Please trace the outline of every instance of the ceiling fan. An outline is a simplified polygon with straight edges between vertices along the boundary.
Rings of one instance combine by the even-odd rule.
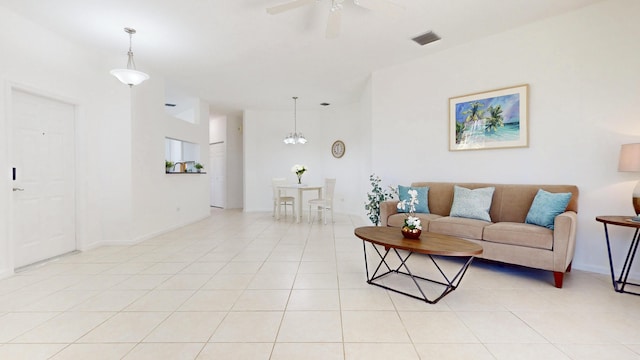
[[[341,26],[341,20],[343,4],[345,0],[331,0],[332,4],[327,24],[325,35],[328,38],[335,38],[339,35]],[[383,12],[383,13],[396,12],[403,9],[400,5],[394,3],[386,0],[353,0],[353,3],[358,6],[371,10]],[[317,2],[322,0],[294,0],[283,4],[270,7],[266,9],[267,13],[274,15],[301,7],[316,1]]]

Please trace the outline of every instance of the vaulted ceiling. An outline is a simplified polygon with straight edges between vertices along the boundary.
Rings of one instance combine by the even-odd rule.
[[[162,76],[175,86],[208,102],[216,112],[224,113],[248,109],[287,109],[291,107],[291,96],[299,96],[299,108],[318,106],[322,101],[340,105],[357,101],[371,73],[377,69],[425,56],[471,41],[582,7],[602,0],[385,0],[401,6],[401,11],[370,10],[354,4],[353,0],[343,0],[341,35],[334,39],[326,39],[325,30],[331,7],[331,0],[314,0],[303,6],[275,15],[267,14],[266,9],[292,0],[59,0],[53,1],[31,0],[0,0],[1,5],[86,48],[114,59],[113,67],[122,67],[126,62],[128,35],[123,31],[123,27],[134,27],[138,33],[132,38],[137,68],[153,76]],[[424,46],[417,45],[410,39],[428,31],[435,31],[443,40]]]

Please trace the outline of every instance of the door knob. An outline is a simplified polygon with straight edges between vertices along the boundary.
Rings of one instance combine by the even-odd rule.
[[[22,188],[18,188],[14,187],[13,189],[14,193],[16,191],[24,191],[24,189]]]

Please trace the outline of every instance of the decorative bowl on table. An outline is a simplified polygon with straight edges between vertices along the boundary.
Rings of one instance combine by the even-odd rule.
[[[421,229],[411,229],[408,227],[402,227],[401,231],[403,235],[403,237],[410,239],[419,239],[419,238],[421,234]]]

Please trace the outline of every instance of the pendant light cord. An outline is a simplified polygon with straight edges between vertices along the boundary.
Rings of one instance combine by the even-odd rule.
[[[128,55],[127,69],[133,70],[137,70],[133,56],[132,45],[132,37],[134,33],[136,33],[135,29],[127,28],[125,28],[125,33],[126,31],[129,35],[129,39],[130,41]]]
[[[297,98],[299,97],[293,97],[294,101],[294,133],[297,137]]]

